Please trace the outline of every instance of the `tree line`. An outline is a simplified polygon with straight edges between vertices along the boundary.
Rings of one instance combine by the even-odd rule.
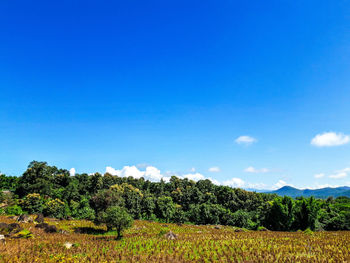
[[[49,165],[45,162],[32,161],[26,171],[20,177],[0,175],[0,187],[1,191],[0,200],[3,205],[0,209],[0,213],[17,215],[24,213],[32,214],[41,213],[46,216],[63,219],[71,218],[93,220],[96,224],[105,223],[108,227],[110,222],[121,216],[128,219],[125,224],[134,219],[140,219],[164,222],[229,225],[254,230],[265,228],[278,231],[313,230],[350,230],[350,198],[343,197],[323,199],[282,197],[272,194],[259,193],[246,191],[242,189],[215,185],[209,180],[194,181],[173,176],[168,183],[163,181],[153,182],[139,178],[114,176],[107,173],[103,175],[98,173],[89,175],[85,173],[70,176],[69,171]]]

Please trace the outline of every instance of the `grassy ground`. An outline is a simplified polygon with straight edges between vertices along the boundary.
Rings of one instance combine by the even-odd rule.
[[[53,234],[44,233],[41,229],[35,228],[33,223],[20,225],[33,232],[34,237],[29,239],[7,239],[6,244],[0,243],[0,262],[148,262],[294,262],[350,262],[350,232],[318,232],[311,235],[293,232],[258,232],[254,231],[242,232],[237,232],[231,227],[223,227],[216,229],[212,226],[204,226],[165,224],[142,221],[135,221],[133,227],[126,231],[122,240],[116,240],[113,232],[105,233],[103,227],[97,227],[87,221],[52,221],[45,219],[47,223],[54,225],[69,232],[64,234],[57,233]],[[167,240],[163,234],[171,230],[178,235],[178,240]],[[1,216],[0,222],[11,223],[15,220]],[[65,241],[74,244],[69,249],[64,246]],[[75,229],[79,229],[81,233],[74,233]]]

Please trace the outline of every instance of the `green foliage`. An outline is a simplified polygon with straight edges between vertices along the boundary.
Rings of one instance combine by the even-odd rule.
[[[0,190],[4,190],[15,191],[18,185],[18,180],[19,178],[15,176],[7,176],[3,174],[0,173]]]
[[[56,199],[50,200],[46,203],[46,206],[44,212],[45,215],[51,217],[62,219],[66,217],[66,207],[64,202],[57,198]]]
[[[96,215],[100,212],[105,211],[108,207],[113,206],[124,206],[124,200],[122,197],[122,192],[119,190],[115,188],[111,188],[109,189],[104,189],[97,192],[91,199],[92,208],[96,211]]]
[[[77,202],[72,200],[70,208],[71,208],[71,214],[73,218],[79,219],[94,220],[95,218],[95,211],[90,207],[89,202],[86,198],[84,198],[79,202]]]
[[[7,206],[6,213],[17,214],[22,213],[17,204],[26,214],[43,213],[49,217],[64,218],[71,216],[77,219],[83,219],[94,220],[97,224],[102,222],[108,208],[116,206],[125,208],[134,220],[141,218],[156,221],[181,223],[188,222],[198,224],[215,224],[230,225],[250,229],[257,229],[262,226],[272,230],[287,231],[300,229],[323,230],[350,230],[350,198],[346,197],[330,198],[326,200],[311,198],[300,198],[280,197],[276,195],[250,192],[241,189],[215,185],[209,180],[201,180],[197,182],[172,176],[168,184],[163,181],[155,182],[129,177],[120,177],[109,174],[102,175],[98,173],[90,175],[84,173],[71,176],[67,170],[51,166],[44,162],[32,161],[21,177],[0,176],[0,202]]]
[[[299,229],[304,230],[308,228],[312,230],[316,229],[317,222],[320,210],[319,203],[313,197],[307,198],[309,199],[301,198],[296,201],[296,207],[295,216],[294,229]]]
[[[230,224],[231,225],[242,228],[250,229],[254,229],[255,227],[255,225],[253,221],[252,220],[252,214],[246,211],[242,210],[239,210],[237,211],[231,215],[231,221],[229,222]]]
[[[21,200],[20,205],[24,211],[25,211],[30,214],[38,213],[42,213],[44,206],[44,200],[39,193],[31,193],[27,195],[26,195],[24,199]]]
[[[132,226],[133,220],[130,214],[129,214],[125,208],[122,208],[118,206],[114,206],[107,208],[106,211],[101,213],[99,219],[98,217],[99,223],[105,223],[107,227],[107,230],[110,231],[114,229],[116,230],[118,235],[117,237],[118,239],[122,237],[122,231]]]
[[[309,228],[308,228],[302,232],[305,234],[308,235],[313,235],[314,234],[312,230]]]
[[[171,197],[169,196],[162,196],[158,198],[157,203],[157,211],[159,218],[165,219],[166,223],[167,221],[168,223],[173,216],[176,210],[176,207]]]
[[[266,224],[269,229],[280,231],[285,231],[290,229],[294,220],[294,202],[292,198],[286,196],[282,198],[279,197],[275,198],[270,209],[268,214],[266,218]]]
[[[12,234],[12,237],[17,238],[32,238],[33,236],[33,235],[29,230],[25,229],[24,229],[20,231],[19,232],[14,234],[13,236]]]
[[[5,207],[7,208],[5,210],[6,214],[11,215],[17,215],[15,216],[23,214],[22,208],[20,206],[16,205],[12,206]]]
[[[154,211],[156,207],[155,200],[156,199],[152,196],[148,195],[149,196],[145,196],[142,200],[142,202],[141,204],[143,217],[146,219],[148,219],[152,218],[153,215],[154,217]]]

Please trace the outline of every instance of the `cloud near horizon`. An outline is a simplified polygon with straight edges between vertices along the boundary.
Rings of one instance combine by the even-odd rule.
[[[338,146],[346,144],[350,142],[350,136],[342,133],[328,132],[324,132],[326,133],[318,134],[311,140],[311,145],[313,145],[319,147],[327,147]]]
[[[74,176],[76,172],[75,168],[72,168],[69,170],[70,176]]]
[[[285,186],[290,186],[295,187],[291,184],[289,184],[283,180],[279,180],[274,186],[274,189],[278,189]]]
[[[253,189],[262,190],[262,189],[271,190],[279,188],[286,185],[292,185],[287,183],[280,179],[277,183],[270,187],[263,183],[254,183],[246,182],[242,179],[236,177],[220,182],[217,180],[210,177],[207,177],[202,174],[198,172],[180,174],[168,171],[163,174],[161,172],[159,169],[153,166],[148,166],[143,170],[141,170],[135,166],[124,166],[122,169],[118,170],[110,166],[106,166],[106,173],[117,176],[122,177],[128,177],[130,176],[138,179],[142,177],[148,180],[155,182],[162,180],[169,183],[171,176],[175,176],[181,179],[188,178],[186,179],[196,181],[208,179],[215,185],[219,185],[249,189]]]

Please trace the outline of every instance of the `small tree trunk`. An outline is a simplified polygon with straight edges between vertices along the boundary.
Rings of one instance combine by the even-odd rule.
[[[121,230],[122,229],[118,227],[117,230],[117,238],[118,240],[122,238]]]

